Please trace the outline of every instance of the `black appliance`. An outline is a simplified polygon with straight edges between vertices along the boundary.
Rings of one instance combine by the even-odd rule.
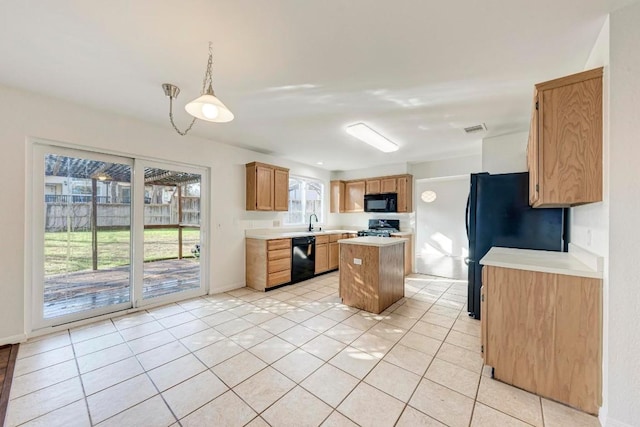
[[[292,260],[291,283],[297,283],[314,277],[315,273],[315,236],[308,236],[304,237],[292,238]]]
[[[399,224],[400,220],[372,219],[369,219],[368,230],[361,230],[357,232],[357,236],[371,236],[386,237],[390,237],[390,234],[395,233],[399,231]]]
[[[470,193],[467,202],[466,223],[469,242],[468,273],[468,314],[479,320],[481,315],[480,310],[481,266],[479,262],[492,246],[555,251],[567,251],[568,241],[568,209],[556,208],[530,208],[529,203],[529,173],[499,174],[480,173],[471,175]]]
[[[381,193],[379,194],[372,194],[364,196],[364,212],[397,212],[397,193]]]

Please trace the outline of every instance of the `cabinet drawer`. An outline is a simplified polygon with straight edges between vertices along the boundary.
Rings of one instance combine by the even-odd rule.
[[[291,280],[291,270],[290,269],[272,273],[268,273],[267,287],[270,287],[290,282]]]
[[[279,249],[277,250],[269,250],[267,253],[268,259],[269,261],[281,259],[286,258],[290,259],[291,255],[291,250],[289,249]]]
[[[329,236],[329,241],[332,242],[336,242],[341,239],[343,238],[343,234],[333,234]]]
[[[268,273],[273,273],[285,270],[290,270],[291,268],[291,259],[289,258],[281,258],[283,259],[270,260],[268,263]]]
[[[321,236],[316,236],[316,245],[320,244],[324,244],[329,243],[329,235],[323,235]]]
[[[286,249],[284,248],[290,249],[291,247],[291,239],[278,239],[276,240],[269,240],[267,243],[267,248],[269,251],[277,249]]]

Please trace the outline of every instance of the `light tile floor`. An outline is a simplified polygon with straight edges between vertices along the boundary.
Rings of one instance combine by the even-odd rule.
[[[245,288],[226,293],[193,299],[34,339],[20,346],[5,426],[245,426],[504,426],[599,426],[598,419],[491,379],[479,353],[480,322],[470,319],[465,310],[467,284],[413,274],[406,279],[405,297],[378,316],[340,304],[337,273],[332,273],[298,284],[263,293]]]

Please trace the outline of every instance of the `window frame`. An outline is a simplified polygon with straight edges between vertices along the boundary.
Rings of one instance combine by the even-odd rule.
[[[302,213],[300,222],[289,222],[291,217],[291,194],[289,190],[289,209],[284,217],[283,222],[283,226],[295,226],[306,225],[309,219],[309,216],[314,213],[317,215],[319,224],[323,224],[324,219],[326,183],[321,179],[292,174],[291,174],[289,176],[289,189],[290,189],[293,181],[303,182],[304,188],[301,192],[302,197],[301,199]],[[309,182],[320,186],[319,208],[314,212],[307,212],[306,208],[307,204],[306,194],[308,190],[307,186]],[[296,215],[299,211],[295,211]]]

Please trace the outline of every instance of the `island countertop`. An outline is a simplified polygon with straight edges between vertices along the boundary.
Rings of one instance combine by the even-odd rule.
[[[338,243],[343,244],[363,245],[368,246],[389,246],[404,243],[410,240],[406,238],[391,238],[387,237],[367,236],[363,236],[365,237],[360,237],[345,239],[338,240]]]

